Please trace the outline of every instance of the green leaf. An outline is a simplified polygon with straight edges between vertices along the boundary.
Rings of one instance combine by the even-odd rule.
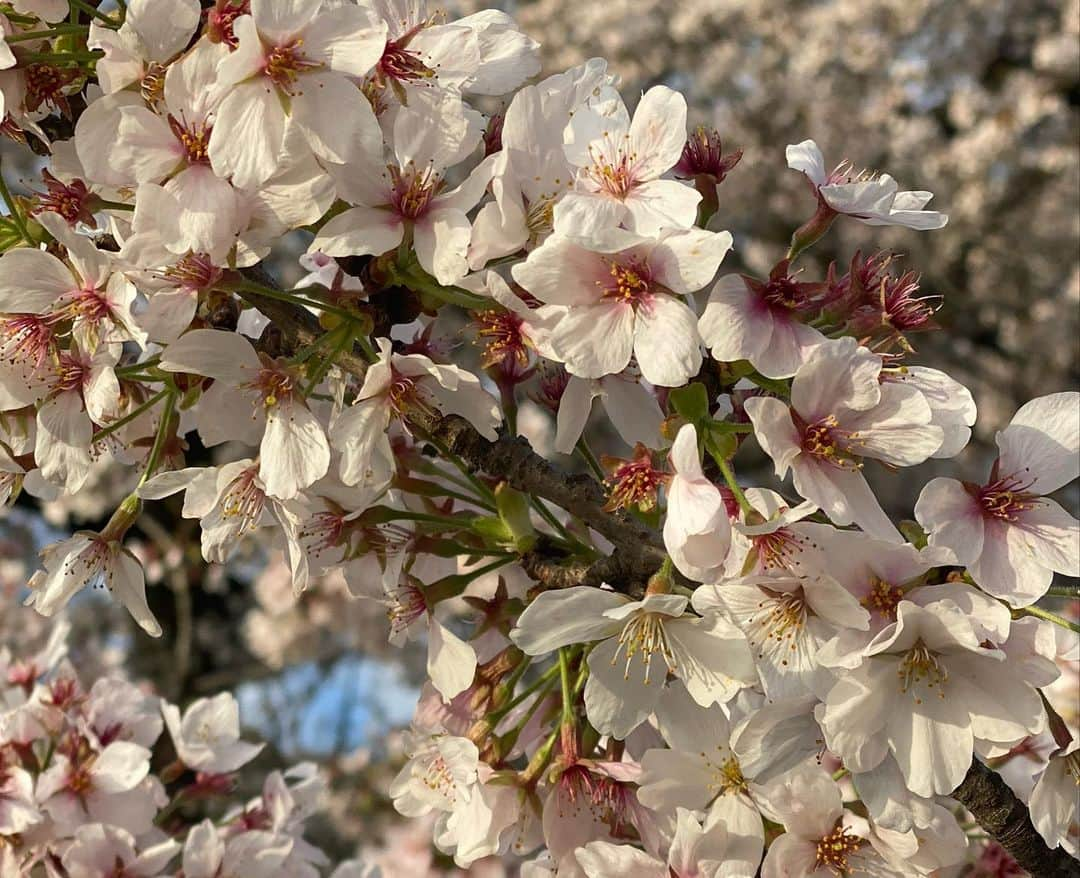
[[[700,427],[710,420],[708,392],[703,384],[696,382],[673,390],[669,395],[669,402],[674,411],[696,427]]]

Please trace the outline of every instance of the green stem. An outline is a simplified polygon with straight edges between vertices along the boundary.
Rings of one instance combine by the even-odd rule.
[[[305,399],[311,394],[333,366],[337,357],[347,348],[352,345],[354,331],[354,327],[351,321],[346,321],[329,333],[330,337],[337,335],[327,355],[318,363],[302,393]]]
[[[1037,606],[1029,606],[1018,611],[1023,614],[1037,617],[1055,624],[1067,629],[1075,633],[1080,634],[1080,623],[1077,623]]]
[[[92,436],[95,442],[110,435],[130,423],[150,409],[166,396],[172,393],[171,389],[166,388],[148,399],[122,418],[107,425]]]
[[[1051,586],[1045,594],[1048,596],[1060,597],[1074,599],[1080,599],[1080,586],[1073,586],[1066,585],[1062,586]]]
[[[720,457],[714,457],[719,468],[726,482],[744,513],[750,512],[753,508],[746,497],[741,487],[736,480],[733,472],[728,462]]]
[[[70,34],[86,34],[88,29],[86,25],[59,24],[48,30],[31,31],[12,34],[5,37],[5,41],[10,44],[37,39],[50,39],[59,36]]]
[[[424,439],[436,447],[442,455],[454,465],[465,477],[474,489],[491,504],[495,505],[495,493],[475,475],[458,455],[452,453],[450,449],[438,438],[425,432],[421,434]]]
[[[153,474],[159,464],[166,442],[177,400],[177,393],[170,388],[166,391],[167,395],[164,408],[161,414],[153,445],[142,476],[139,483],[141,487]]]
[[[315,308],[334,315],[346,320],[353,320],[356,315],[332,305],[287,292],[260,285],[246,279],[234,285],[230,284],[220,285],[221,289],[231,289],[237,292],[246,291],[295,305]]]
[[[70,6],[80,10],[101,21],[112,29],[117,29],[121,23],[110,17],[83,0],[69,0]]]
[[[583,435],[579,440],[576,447],[577,451],[584,460],[593,474],[600,481],[604,483],[606,476],[602,468]]]
[[[85,62],[95,62],[104,57],[103,52],[95,50],[94,51],[80,52],[73,51],[67,52],[26,52],[20,53],[20,60],[52,66],[58,66],[70,62],[80,66]]]
[[[145,370],[157,366],[160,362],[160,355],[156,355],[145,360],[125,366],[117,367],[114,371],[117,376],[122,377],[127,377],[133,374],[141,374]]]
[[[570,654],[568,648],[563,647],[558,650],[558,654],[562,700],[562,724],[567,725],[573,725],[575,720],[573,706],[573,698],[570,677]]]
[[[7,207],[12,221],[15,225],[20,235],[27,244],[32,247],[37,247],[36,243],[31,237],[23,218],[13,197],[12,196],[4,178],[2,171],[2,163],[0,163],[0,195]]]
[[[100,210],[104,210],[108,209],[112,210],[131,211],[135,211],[135,205],[101,198],[96,198],[93,205]]]
[[[559,673],[559,666],[552,666],[528,686],[508,702],[496,710],[490,712],[489,716],[496,720],[500,719],[526,700],[535,692],[554,679]]]

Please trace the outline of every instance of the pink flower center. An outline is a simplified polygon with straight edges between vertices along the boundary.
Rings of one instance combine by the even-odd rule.
[[[0,322],[0,360],[11,365],[19,364],[28,365],[39,371],[51,357],[55,337],[53,328],[47,321],[36,315],[17,315]]]
[[[843,876],[849,873],[848,857],[858,850],[863,843],[861,838],[852,834],[838,821],[832,832],[817,842],[815,864],[818,869],[825,867],[838,876]]]
[[[896,621],[897,615],[897,606],[904,596],[903,589],[877,577],[872,575],[870,588],[865,598],[861,601],[861,605],[872,613],[876,613],[884,619]]]
[[[592,164],[585,169],[584,174],[598,191],[618,200],[623,200],[642,182],[636,178],[634,166],[637,157],[627,153],[621,148],[614,150],[614,155],[606,155],[603,151],[590,144],[589,151]]]
[[[265,495],[257,482],[257,467],[251,467],[246,469],[230,482],[223,494],[220,501],[222,517],[226,519],[237,519],[239,527],[239,533],[243,534],[258,524],[265,505]]]
[[[388,166],[392,184],[390,195],[390,204],[398,215],[404,219],[415,220],[425,215],[435,197],[443,187],[443,182],[439,174],[431,167],[421,170],[410,164],[403,170],[394,165]]]
[[[213,263],[209,256],[203,253],[188,253],[177,262],[162,272],[162,276],[168,280],[176,282],[180,287],[191,290],[203,290],[208,289],[216,283],[223,276],[223,271]]]
[[[530,355],[530,344],[523,331],[523,318],[511,312],[492,309],[478,312],[474,318],[477,325],[478,342],[483,342],[485,346],[481,362],[486,368],[499,364],[517,371],[522,371],[528,366]]]
[[[383,77],[401,82],[413,82],[423,79],[430,79],[436,77],[436,72],[423,63],[418,53],[409,50],[408,46],[411,41],[428,23],[424,22],[416,26],[397,39],[386,43],[383,54],[378,63],[377,70]]]
[[[167,120],[171,130],[183,150],[187,161],[191,165],[209,165],[208,147],[212,126],[205,123],[191,124],[170,114]]]
[[[991,484],[982,487],[978,490],[977,499],[984,516],[1006,522],[1015,523],[1021,518],[1023,513],[1035,507],[1038,502],[1038,496],[1026,490],[1031,487],[1031,482],[1025,483],[1014,474],[999,479]]]
[[[68,354],[61,353],[56,369],[56,376],[52,384],[52,391],[56,394],[76,390],[81,390],[89,376],[90,370],[88,365]]]
[[[427,613],[428,607],[425,596],[419,588],[410,584],[404,584],[387,594],[387,614],[393,634],[402,634],[415,622]]]
[[[862,464],[848,449],[852,439],[856,438],[856,434],[841,429],[835,415],[829,415],[812,424],[805,425],[802,430],[803,436],[802,448],[804,452],[822,461],[838,468],[855,470],[861,468]]]
[[[312,516],[307,523],[299,533],[299,538],[304,544],[306,549],[316,558],[322,554],[341,545],[346,523],[343,512],[323,511]]]
[[[263,70],[265,76],[271,80],[280,90],[290,95],[296,95],[295,87],[300,74],[319,69],[323,66],[321,62],[313,61],[306,58],[303,52],[303,39],[299,38],[290,43],[273,47],[267,55]]]
[[[264,406],[268,409],[290,399],[295,389],[295,378],[284,370],[271,366],[260,369],[255,379],[241,386],[258,392]]]
[[[610,261],[609,266],[610,277],[596,283],[603,289],[603,299],[625,302],[636,307],[646,303],[652,298],[653,287],[650,269],[644,261],[636,258],[630,258],[624,262]]]

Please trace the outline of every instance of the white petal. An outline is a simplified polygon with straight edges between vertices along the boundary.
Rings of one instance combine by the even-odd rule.
[[[510,636],[511,640],[528,655],[543,655],[562,646],[609,637],[620,630],[622,624],[607,618],[603,615],[606,611],[628,603],[629,599],[617,593],[586,586],[575,586],[567,589],[543,592],[524,610]]]
[[[685,383],[700,370],[702,358],[695,314],[684,302],[660,293],[638,309],[634,330],[634,352],[644,378],[655,386],[678,387]]]
[[[260,475],[267,495],[283,500],[291,499],[303,489],[313,484],[326,474],[330,461],[330,448],[321,422],[302,402],[282,401],[268,409],[266,419],[266,428],[260,448]]]
[[[1072,391],[1040,397],[1027,403],[1019,409],[1006,429],[998,433],[997,442],[1000,452],[1000,471],[1002,475],[1017,475],[1027,482],[1033,482],[1029,489],[1040,494],[1050,494],[1080,476],[1080,394]]]

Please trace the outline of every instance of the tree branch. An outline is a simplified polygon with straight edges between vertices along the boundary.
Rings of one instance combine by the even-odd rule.
[[[666,556],[660,533],[640,523],[623,511],[612,513],[604,510],[607,497],[601,484],[588,475],[565,473],[537,454],[524,437],[511,437],[504,434],[494,441],[487,440],[465,419],[455,415],[443,416],[425,412],[415,412],[409,415],[410,424],[422,434],[439,441],[475,472],[483,472],[503,480],[519,491],[545,499],[568,511],[611,542],[617,549],[606,565],[599,565],[591,575],[581,574],[581,584],[599,584],[598,574],[643,582],[659,568]],[[294,349],[312,344],[324,333],[316,318],[302,308],[245,290],[237,293],[264,314],[280,333],[285,347]],[[366,374],[367,362],[353,351],[344,351],[335,362],[346,372],[360,379]],[[534,565],[536,571],[554,574],[556,565],[549,563]],[[264,273],[260,272],[252,277],[265,286],[275,283]],[[569,582],[560,574],[563,587]]]
[[[1025,869],[1035,878],[1080,878],[1080,862],[1060,848],[1050,850],[1031,822],[1029,811],[998,774],[976,759],[972,763],[964,780],[951,795],[971,812],[980,825]]]

